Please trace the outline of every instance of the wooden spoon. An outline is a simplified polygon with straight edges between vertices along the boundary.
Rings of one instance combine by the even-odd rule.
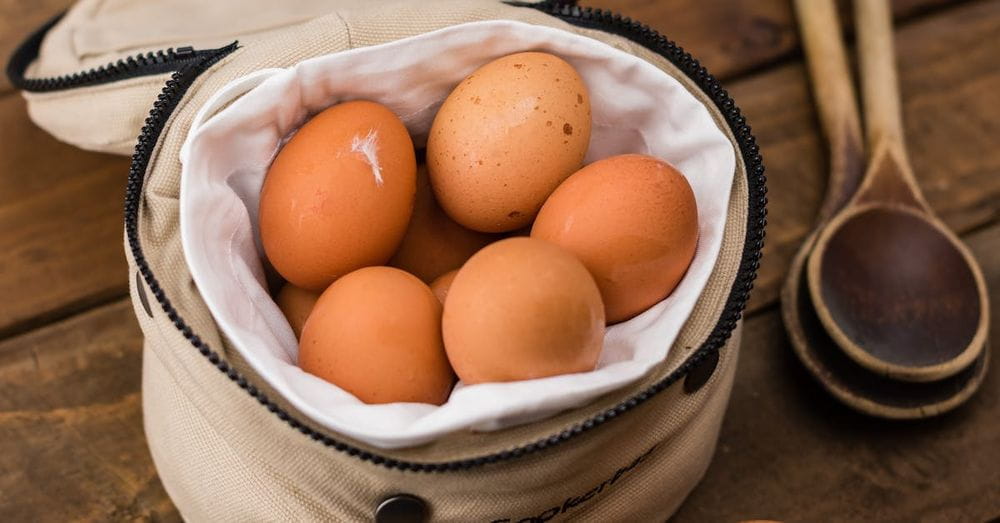
[[[960,405],[978,389],[988,367],[988,353],[986,349],[972,365],[951,377],[931,383],[912,383],[896,381],[870,372],[850,359],[828,335],[813,308],[808,286],[803,270],[818,233],[829,218],[843,207],[856,190],[864,171],[859,118],[834,0],[796,0],[796,8],[822,127],[829,143],[830,171],[826,197],[820,210],[816,230],[806,238],[792,262],[781,296],[782,316],[793,350],[805,367],[829,393],[847,405],[866,414],[895,419],[922,418],[943,413]]]
[[[819,232],[807,268],[810,295],[818,317],[834,341],[858,364],[879,374],[906,381],[932,381],[951,376],[970,366],[984,349],[989,313],[984,277],[970,252],[950,230],[935,216],[920,191],[912,173],[904,144],[888,2],[876,0],[855,0],[869,164],[858,192]]]
[[[834,0],[795,0],[795,9],[806,56],[815,102],[823,132],[828,142],[829,160],[829,173],[825,198],[819,211],[815,228],[805,239],[792,261],[781,292],[782,319],[794,349],[804,363],[810,360],[810,347],[819,345],[828,346],[834,345],[817,321],[810,323],[809,319],[815,317],[803,269],[819,233],[830,218],[843,207],[856,190],[861,180],[864,168],[860,121],[838,17]]]
[[[857,189],[864,171],[864,157],[858,108],[842,38],[842,32],[834,0],[795,0],[795,10],[806,57],[813,93],[823,133],[828,143],[829,173],[825,197],[819,211],[814,229],[804,240],[790,265],[781,293],[782,319],[793,348],[799,358],[825,388],[837,395],[837,390],[831,390],[817,350],[823,355],[838,352],[835,344],[823,329],[813,309],[804,272],[805,263],[814,246],[817,236],[829,219],[844,206]],[[842,399],[854,396],[845,392],[837,396]]]

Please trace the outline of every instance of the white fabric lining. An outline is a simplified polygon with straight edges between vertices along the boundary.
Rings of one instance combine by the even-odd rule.
[[[488,21],[460,25],[395,42],[310,59],[288,69],[267,69],[234,81],[215,94],[198,113],[182,150],[181,228],[184,251],[193,278],[224,334],[256,372],[298,409],[323,426],[381,448],[413,447],[459,429],[490,431],[533,421],[582,405],[607,392],[635,382],[664,359],[706,283],[719,252],[735,166],[735,149],[713,120],[707,109],[677,81],[651,64],[598,41],[556,29],[509,21]],[[636,317],[608,329],[598,368],[592,372],[511,383],[458,385],[445,405],[406,404],[366,405],[338,387],[300,370],[295,364],[297,345],[292,331],[267,292],[257,229],[257,210],[260,186],[276,151],[310,115],[341,101],[366,98],[386,105],[404,120],[417,146],[422,146],[437,108],[453,87],[474,69],[500,56],[525,50],[547,51],[565,58],[580,72],[590,91],[594,124],[586,162],[621,153],[647,153],[671,162],[687,176],[698,203],[700,239],[693,264],[673,295]]]

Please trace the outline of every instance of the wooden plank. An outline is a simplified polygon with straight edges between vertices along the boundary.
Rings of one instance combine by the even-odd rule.
[[[24,100],[16,94],[0,95],[0,252],[0,296],[8,297],[0,311],[0,338],[127,293],[127,271],[122,245],[122,203],[129,159],[87,152],[59,142],[31,123],[27,117]]]
[[[72,4],[73,0],[0,0],[0,60],[5,64],[19,43],[39,26]],[[5,74],[0,76],[0,94],[11,90],[12,88]]]
[[[996,146],[1000,107],[995,101],[1000,88],[1000,38],[1000,0],[968,4],[901,28],[896,39],[907,140],[915,172],[931,205],[951,227],[963,233],[1000,219],[1000,150]],[[803,65],[795,63],[735,82],[730,91],[746,114],[761,145],[767,169],[769,189],[769,223],[764,259],[750,304],[751,312],[775,302],[789,263],[804,235],[810,230],[823,193],[827,171],[825,146],[821,139]]]
[[[128,301],[122,300],[27,334],[0,342],[0,519],[7,521],[84,521],[135,520],[180,521],[158,478],[143,435],[140,393],[141,359],[141,334]]]
[[[730,0],[726,1],[674,0],[669,2],[649,0],[580,0],[581,5],[605,8],[640,21],[658,30],[693,54],[719,79],[728,79],[791,56],[800,48],[791,2],[787,0]],[[893,0],[893,11],[897,20],[910,18],[960,3],[963,0]],[[841,18],[845,25],[850,26],[849,2],[840,0]]]
[[[866,417],[844,407],[823,391],[799,363],[783,333],[779,312],[773,308],[746,321],[740,361],[716,456],[706,476],[676,516],[676,521],[733,521],[762,518],[795,521],[985,521],[1000,515],[1000,373],[1000,343],[992,343],[991,368],[977,394],[955,411],[937,418],[912,422],[893,422]],[[1000,223],[967,237],[968,243],[982,263],[993,305],[1000,301]],[[1000,332],[1000,314],[992,314],[991,333]]]
[[[729,78],[793,54],[799,46],[790,3],[785,0],[735,0],[708,2],[697,0],[658,2],[647,0],[582,0],[583,5],[607,8],[642,21],[661,31],[691,51],[719,78]],[[0,59],[5,61],[17,45],[37,27],[72,4],[72,0],[35,0],[28,2],[16,0],[0,0]],[[893,0],[896,18],[906,18],[957,3],[963,0]],[[0,80],[0,94],[12,88],[4,75]]]

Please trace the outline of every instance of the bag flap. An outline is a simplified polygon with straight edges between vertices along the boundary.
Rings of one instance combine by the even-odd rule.
[[[136,137],[153,102],[170,74],[203,51],[219,48],[241,39],[283,29],[358,3],[354,0],[298,0],[292,4],[263,0],[218,0],[207,3],[194,0],[163,0],[155,2],[132,2],[128,0],[80,0],[67,11],[24,41],[11,59],[8,69],[12,84],[24,91],[30,115],[35,123],[61,140],[85,149],[130,155]]]

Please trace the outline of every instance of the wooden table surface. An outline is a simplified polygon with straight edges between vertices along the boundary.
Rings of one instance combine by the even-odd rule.
[[[691,51],[722,81],[745,112],[762,147],[769,178],[769,226],[764,260],[747,316],[738,373],[714,460],[705,478],[678,513],[675,521],[734,521],[759,517],[795,521],[983,521],[1000,515],[1000,343],[993,343],[993,366],[978,394],[956,411],[936,419],[905,423],[881,421],[856,414],[826,396],[795,359],[783,330],[776,298],[791,257],[813,221],[824,187],[826,153],[818,129],[789,0],[584,0],[584,4],[608,7],[648,23]],[[143,437],[140,395],[141,336],[129,304],[122,241],[122,203],[128,159],[85,152],[58,142],[29,122],[24,100],[0,79],[0,391],[0,521],[101,520],[180,520],[157,477]],[[933,208],[963,237],[982,263],[995,310],[1000,298],[1000,1],[898,0],[893,2],[897,23],[896,41],[907,138],[916,174]],[[0,55],[7,57],[15,44],[41,22],[65,7],[67,0],[0,1]],[[999,332],[1000,313],[994,311],[991,332]]]

